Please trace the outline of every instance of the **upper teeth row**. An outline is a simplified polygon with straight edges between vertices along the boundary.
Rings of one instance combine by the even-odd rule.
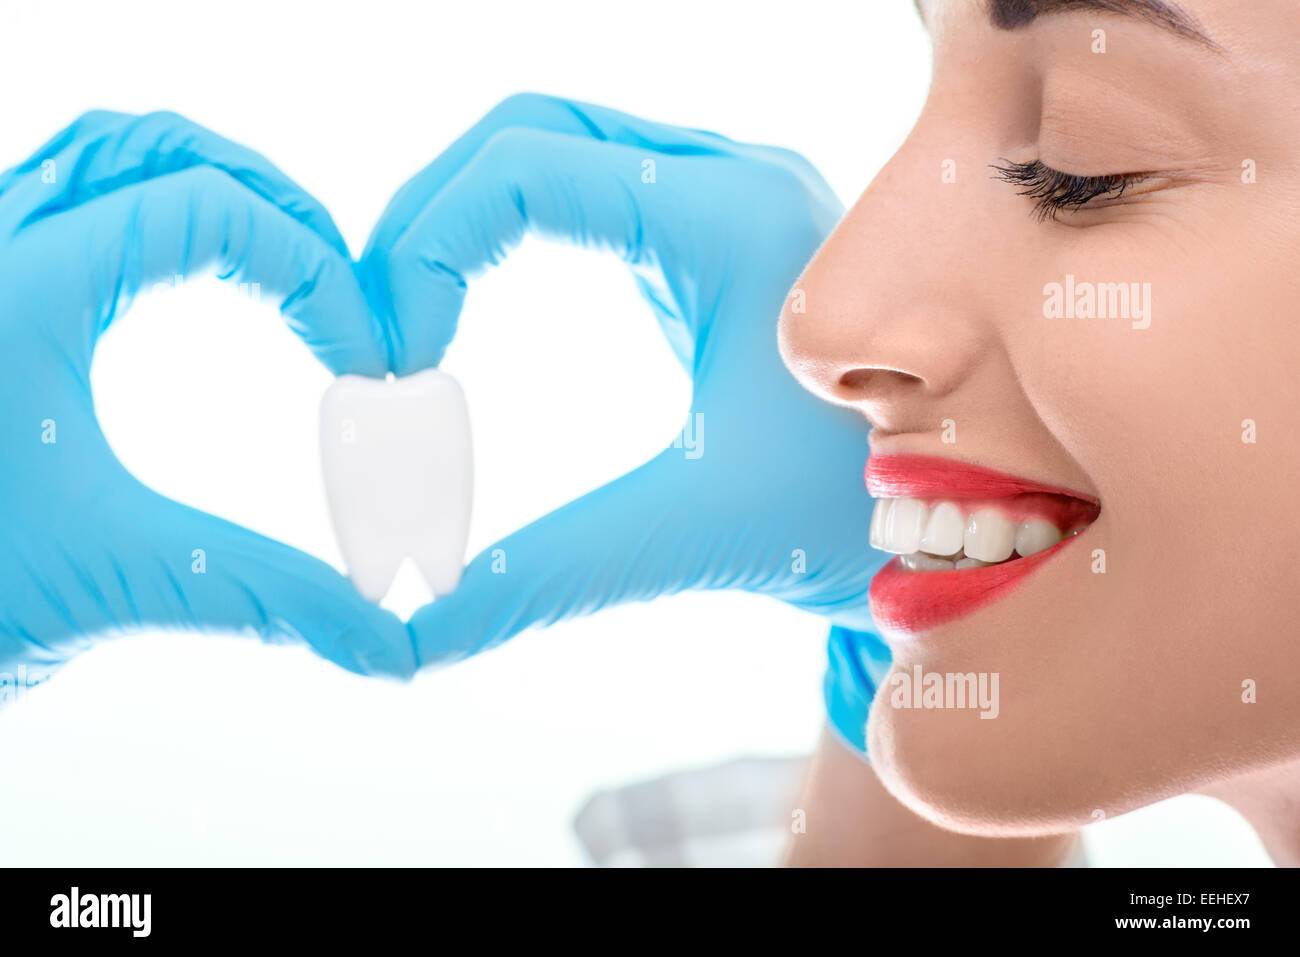
[[[902,555],[920,553],[946,559],[954,563],[965,560],[983,563],[1002,562],[1015,554],[1027,556],[1051,547],[1062,540],[1063,534],[1052,522],[1039,518],[1032,518],[1016,523],[993,507],[980,507],[966,515],[956,503],[940,502],[931,506],[917,499],[880,499],[875,506],[870,526],[870,543],[873,548]]]

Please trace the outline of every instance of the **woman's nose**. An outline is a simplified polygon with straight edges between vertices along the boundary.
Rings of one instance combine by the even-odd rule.
[[[780,345],[785,363],[807,389],[829,401],[861,410],[879,430],[914,431],[935,428],[940,408],[966,380],[991,334],[981,318],[983,296],[971,281],[978,268],[969,240],[950,208],[936,206],[934,198],[916,200],[935,190],[907,190],[894,166],[897,156],[853,207],[804,272],[780,320]]]

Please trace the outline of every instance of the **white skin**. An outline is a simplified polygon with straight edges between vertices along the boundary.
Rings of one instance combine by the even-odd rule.
[[[892,796],[933,824],[970,834],[1016,836],[1068,833],[1102,811],[1108,817],[1195,789],[1234,797],[1263,832],[1295,775],[1284,766],[1300,759],[1300,627],[1296,621],[1300,516],[1293,501],[1300,464],[1297,370],[1300,366],[1300,7],[1291,0],[1185,0],[1179,7],[1213,43],[1164,29],[1145,18],[1093,11],[1056,12],[1007,30],[993,24],[985,0],[926,0],[920,5],[936,51],[932,90],[915,129],[809,265],[801,281],[807,314],[782,316],[782,354],[806,387],[830,401],[857,409],[873,424],[872,455],[911,453],[953,458],[1098,497],[1098,520],[1008,596],[918,637],[888,634],[898,670],[999,673],[1002,705],[996,721],[959,709],[897,709],[878,694],[868,724],[872,767]],[[990,173],[990,164],[1033,160],[1078,177],[1146,173],[1125,192],[1039,222],[1033,201]],[[1145,330],[1124,320],[1044,318],[1044,285],[1069,275],[1090,281],[1151,283],[1152,316]],[[957,443],[941,441],[942,420],[956,420]],[[1106,53],[1092,52],[1096,29],[1106,30]],[[955,161],[956,183],[941,180],[944,160]],[[1095,549],[1105,550],[1106,572],[1094,573]],[[1243,182],[1246,159],[1258,176]],[[1250,419],[1257,440],[1243,443]]]

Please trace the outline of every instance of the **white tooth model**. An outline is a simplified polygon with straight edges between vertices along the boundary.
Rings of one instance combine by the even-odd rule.
[[[439,370],[430,369],[402,378],[384,380],[352,375],[340,375],[324,394],[321,404],[321,446],[324,480],[336,537],[355,587],[368,600],[377,602],[386,594],[404,558],[412,558],[435,596],[447,595],[458,585],[463,569],[472,498],[472,452],[466,401],[457,380]]]

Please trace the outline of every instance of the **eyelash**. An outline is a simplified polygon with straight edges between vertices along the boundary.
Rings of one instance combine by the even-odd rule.
[[[1127,188],[1144,178],[1145,174],[1111,174],[1099,176],[1080,176],[1061,172],[1048,167],[1037,159],[1023,163],[1008,162],[1005,166],[992,165],[997,178],[1012,185],[1021,187],[1017,194],[1037,200],[1034,211],[1040,221],[1056,218],[1056,214],[1063,210],[1076,210],[1098,199],[1119,199]]]

